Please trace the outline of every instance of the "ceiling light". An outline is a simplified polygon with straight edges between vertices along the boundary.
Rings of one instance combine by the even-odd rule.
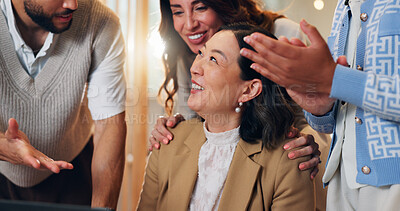
[[[324,8],[324,4],[323,0],[315,0],[314,3],[314,5],[315,9],[320,10],[322,10]]]

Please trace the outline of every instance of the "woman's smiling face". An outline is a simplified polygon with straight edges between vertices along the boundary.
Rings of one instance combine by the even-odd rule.
[[[174,27],[175,29],[191,50],[192,52],[197,53],[199,49],[203,47],[206,42],[214,35],[223,24],[215,11],[198,0],[170,0],[170,5],[173,17]]]
[[[235,107],[238,107],[238,101],[241,91],[245,89],[246,84],[240,77],[241,70],[238,63],[239,53],[239,46],[233,32],[229,31],[222,31],[217,33],[208,41],[204,47],[200,49],[198,54],[191,68],[192,82],[192,86],[191,93],[188,100],[188,106],[194,111],[198,113],[202,116],[202,114],[225,114],[234,113]]]

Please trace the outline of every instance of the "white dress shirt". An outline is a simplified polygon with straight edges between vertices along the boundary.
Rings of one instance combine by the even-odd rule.
[[[347,103],[339,105],[336,124],[337,143],[331,154],[331,159],[339,161],[345,170],[344,172],[348,187],[352,189],[360,188],[366,186],[356,182],[357,169],[356,154],[355,119],[357,106]],[[357,44],[357,40],[361,30],[360,10],[362,3],[366,0],[350,0],[349,5],[352,15],[349,25],[349,30],[347,42],[345,48],[345,56],[350,67],[355,69]],[[328,164],[325,174],[323,178],[323,182],[328,182],[336,170],[333,166]]]

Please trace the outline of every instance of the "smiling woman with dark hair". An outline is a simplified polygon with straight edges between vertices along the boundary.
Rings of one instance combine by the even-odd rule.
[[[294,161],[287,159],[288,152],[282,148],[289,140],[284,137],[295,118],[284,89],[252,70],[248,64],[253,62],[239,55],[240,47],[250,47],[241,40],[256,31],[271,37],[275,37],[261,28],[243,23],[225,26],[210,39],[199,52],[191,68],[192,87],[188,102],[188,106],[206,121],[202,122],[196,119],[183,122],[172,130],[175,140],[168,145],[164,145],[158,150],[154,150],[150,157],[146,172],[145,180],[138,210],[268,210],[314,210],[314,184],[309,178],[309,171],[298,171],[296,167],[299,163],[310,158],[304,157]]]
[[[270,32],[277,37],[284,36],[290,39],[297,39],[305,42],[305,37],[298,24],[279,14],[272,11],[264,10],[257,4],[258,0],[160,0],[161,20],[159,31],[165,45],[165,50],[162,57],[165,73],[165,80],[160,89],[159,95],[165,98],[165,109],[168,117],[159,117],[149,137],[150,146],[149,150],[174,141],[174,136],[167,127],[174,127],[184,120],[198,116],[187,104],[192,84],[191,79],[190,68],[198,51],[218,30],[220,26],[240,22],[247,22]],[[311,168],[312,170],[310,177],[316,179],[317,210],[325,210],[326,190],[322,186],[322,174],[317,175],[318,165],[321,161],[319,157],[320,153],[323,163],[326,159],[329,151],[330,135],[318,133],[309,126],[300,107],[292,103],[292,107],[295,112],[295,120],[293,126],[299,130],[292,130],[287,136],[291,138],[298,137],[283,146],[288,150],[296,148],[298,149],[289,154],[291,159],[312,155],[310,159],[299,164],[298,169],[303,170]],[[324,173],[324,165],[319,165],[320,170]],[[172,116],[170,115],[174,112],[179,112]]]
[[[184,65],[190,67],[193,61],[192,55],[207,42],[222,25],[238,22],[247,22],[261,27],[265,30],[272,31],[272,28],[278,34],[285,33],[286,36],[293,36],[305,39],[299,31],[299,27],[293,22],[274,12],[261,10],[253,0],[193,0],[189,1],[183,0],[160,0],[160,6],[162,18],[159,30],[162,38],[165,42],[166,48],[162,59],[165,66],[166,78],[159,92],[165,91],[167,95],[165,106],[167,112],[172,112],[174,105],[174,96],[179,90],[179,83],[182,79],[178,78],[179,72],[179,62],[190,63]],[[203,24],[192,23],[191,29],[197,29],[192,31],[179,26],[179,22],[184,17],[184,13],[189,13],[184,8],[184,3],[192,5],[194,10],[189,12],[194,15],[199,14],[206,14],[204,18],[199,15],[197,15]],[[273,28],[275,20],[280,23]],[[172,82],[173,87],[168,86]]]

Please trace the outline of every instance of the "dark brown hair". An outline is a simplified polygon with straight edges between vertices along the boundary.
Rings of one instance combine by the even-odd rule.
[[[246,81],[256,79],[260,79],[262,83],[262,91],[258,96],[251,100],[244,103],[239,132],[242,139],[247,142],[252,143],[261,139],[264,145],[267,149],[271,149],[277,146],[284,138],[290,127],[294,121],[294,112],[291,106],[293,102],[286,92],[286,90],[254,70],[249,67],[254,62],[242,56],[239,56],[237,61],[241,70],[240,78]],[[243,38],[255,32],[259,32],[269,37],[276,39],[276,37],[269,32],[260,27],[255,26],[247,23],[234,23],[221,27],[221,31],[229,31],[233,32],[239,46],[239,49],[244,48],[254,50],[251,46],[244,42]]]
[[[163,54],[162,59],[165,71],[165,79],[159,91],[158,95],[160,96],[162,91],[166,92],[167,96],[165,100],[165,109],[168,115],[172,113],[174,101],[173,97],[176,93],[178,89],[177,74],[177,60],[182,56],[188,56],[192,54],[192,52],[180,36],[174,29],[173,18],[169,0],[160,0],[161,17],[161,21],[159,29],[160,34],[165,44],[165,50]],[[261,27],[268,31],[272,29],[274,21],[284,16],[269,11],[264,11],[259,8],[255,0],[199,0],[204,4],[215,11],[224,24],[227,24],[244,21]],[[172,83],[172,89],[169,88],[170,83]]]

